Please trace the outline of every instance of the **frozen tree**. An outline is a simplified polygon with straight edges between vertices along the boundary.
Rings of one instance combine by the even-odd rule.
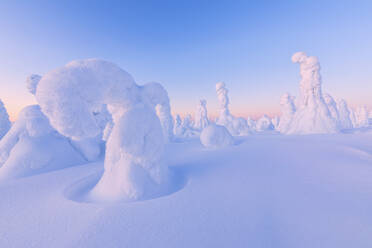
[[[330,94],[324,93],[326,94],[323,94],[324,99],[328,107],[330,113],[333,119],[336,120],[337,124],[338,124],[340,129],[342,128],[340,124],[340,118],[337,106],[337,104],[333,98]]]
[[[41,76],[36,74],[32,74],[26,78],[26,87],[31,94],[35,95],[37,86],[40,80],[41,80]]]
[[[278,116],[274,116],[271,120],[271,122],[273,126],[274,130],[277,130],[280,122],[280,118]]]
[[[197,136],[200,134],[196,129],[195,131],[193,127],[194,125],[194,121],[193,123],[192,118],[190,114],[187,114],[184,118],[182,122],[183,133],[183,137],[188,138],[192,137]]]
[[[156,108],[156,112],[160,120],[161,126],[162,124],[163,134],[166,142],[172,141],[173,137],[173,118],[171,114],[171,110],[169,97],[167,92],[161,84],[155,82],[151,82],[143,86],[142,89],[144,93],[150,101],[150,104]]]
[[[281,115],[279,124],[277,130],[282,133],[286,133],[288,129],[289,128],[294,115],[296,111],[296,108],[294,102],[294,98],[290,95],[287,93],[283,95],[280,100],[281,110],[282,114]]]
[[[3,180],[31,175],[84,163],[85,161],[81,155],[71,146],[69,140],[59,134],[50,126],[49,121],[41,111],[39,105],[33,105],[23,108],[16,121],[9,131],[0,142],[0,178]]]
[[[85,138],[96,137],[101,131],[93,114],[94,110],[105,103],[113,118],[113,126],[107,141],[104,166],[104,172],[100,180],[88,195],[97,200],[134,200],[150,196],[157,193],[168,181],[168,169],[162,162],[164,143],[164,138],[161,124],[155,111],[153,102],[151,98],[156,96],[148,93],[141,87],[137,85],[131,75],[117,66],[109,62],[96,59],[74,61],[45,75],[40,81],[36,95],[37,100],[46,116],[50,119],[51,124],[62,134],[71,138]]]
[[[207,110],[206,105],[207,104],[206,100],[202,99],[203,100],[200,100],[196,110],[194,128],[198,130],[201,130],[207,126],[208,126],[209,122],[207,114]]]
[[[256,129],[256,124],[255,120],[254,120],[250,117],[248,115],[247,119],[247,123],[248,129],[252,131]]]
[[[220,148],[232,145],[234,144],[234,140],[233,138],[226,128],[226,127],[218,125],[212,124],[210,124],[210,125],[204,128],[200,135],[200,140],[203,145],[208,148]]]
[[[359,106],[356,110],[355,114],[356,118],[356,127],[359,128],[367,127],[369,126],[369,122],[368,113],[366,106]]]
[[[339,115],[339,124],[342,129],[351,129],[353,128],[353,124],[351,119],[350,117],[351,113],[347,105],[347,103],[344,99],[340,99],[337,103],[337,107]]]
[[[316,56],[307,56],[303,51],[293,54],[292,61],[300,64],[300,73],[301,77],[300,88],[300,97],[298,101],[299,105],[296,112],[286,133],[289,134],[300,134],[323,133],[333,133],[338,132],[337,120],[333,118],[323,97],[321,86],[320,65]]]
[[[256,124],[256,131],[260,132],[264,131],[273,130],[274,128],[273,124],[272,124],[271,120],[267,115],[263,115],[260,119],[259,118]]]
[[[4,135],[8,132],[11,127],[11,123],[9,119],[9,116],[5,107],[1,99],[0,100],[0,141]]]
[[[225,126],[232,135],[244,135],[248,133],[249,132],[249,128],[247,122],[243,119],[245,118],[236,118],[230,114],[229,107],[229,102],[228,91],[225,85],[225,83],[221,82],[220,82],[216,84],[216,91],[220,107],[220,114],[216,122],[217,125],[220,125]]]
[[[227,127],[228,129],[232,129],[231,124],[233,118],[230,113],[228,105],[229,105],[228,91],[223,82],[220,82],[216,84],[216,91],[220,107],[220,114],[218,120],[215,122],[219,125],[221,125]]]
[[[177,114],[175,120],[174,129],[174,133],[176,137],[183,137],[185,129],[184,131],[184,129],[182,123],[181,117]]]

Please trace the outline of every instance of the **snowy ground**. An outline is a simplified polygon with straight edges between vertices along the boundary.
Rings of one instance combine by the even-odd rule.
[[[202,147],[197,139],[182,143],[174,143],[167,146],[167,163],[179,178],[178,192],[151,200],[129,203],[103,204],[81,202],[79,195],[95,181],[102,168],[102,162],[84,165],[11,181],[0,185],[0,247],[191,247],[283,247],[287,248],[342,247],[372,247],[372,133],[354,134],[294,136],[270,135],[256,135],[240,138],[237,145],[219,150],[208,150]]]

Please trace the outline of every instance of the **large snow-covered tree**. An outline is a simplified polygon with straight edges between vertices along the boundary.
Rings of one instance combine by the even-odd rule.
[[[312,56],[308,56],[303,52],[297,52],[292,57],[292,62],[300,64],[300,73],[301,77],[300,86],[300,96],[298,100],[298,105],[296,113],[294,115],[290,125],[286,132],[288,134],[300,134],[323,133],[334,133],[339,131],[337,121],[332,116],[325,101],[322,93],[321,84],[322,84],[320,72],[320,65],[317,57]]]
[[[50,119],[51,124],[62,134],[71,138],[84,138],[95,137],[101,131],[92,112],[101,105],[105,104],[112,115],[113,121],[113,126],[107,141],[103,175],[97,184],[90,193],[91,197],[102,200],[134,200],[154,194],[168,179],[168,169],[162,162],[164,143],[164,137],[162,127],[154,107],[154,103],[151,99],[158,96],[153,94],[149,94],[141,87],[137,85],[131,75],[117,66],[109,62],[96,59],[86,59],[72,62],[62,67],[47,73],[40,81],[36,95],[37,100],[46,116]]]

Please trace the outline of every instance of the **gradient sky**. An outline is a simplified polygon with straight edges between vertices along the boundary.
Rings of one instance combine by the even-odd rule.
[[[297,95],[299,79],[299,66],[291,63],[290,57],[294,52],[304,51],[309,55],[318,56],[321,61],[324,91],[330,93],[336,98],[345,98],[352,106],[364,104],[372,108],[372,1],[204,1],[200,0],[176,1],[34,1],[1,0],[0,5],[0,95],[13,119],[22,107],[34,102],[33,97],[25,89],[25,78],[32,73],[43,74],[72,60],[95,57],[110,60],[131,73],[139,84],[154,81],[162,83],[170,95],[173,112],[184,114],[188,112],[193,113],[200,98],[207,99],[209,113],[214,116],[217,112],[217,102],[214,83],[224,80],[230,92],[232,114],[245,117],[249,115],[274,114],[279,112],[279,97],[286,92]]]

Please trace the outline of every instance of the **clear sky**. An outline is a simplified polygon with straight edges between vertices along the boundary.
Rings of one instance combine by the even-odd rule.
[[[364,104],[372,108],[372,1],[315,1],[278,1],[205,1],[201,0],[141,1],[36,1],[1,0],[0,5],[0,95],[13,119],[21,108],[33,102],[33,98],[25,89],[25,78],[32,73],[43,74],[72,60],[92,57],[110,60],[131,73],[139,84],[154,81],[162,83],[168,90],[174,112],[182,114],[194,111],[199,98],[207,99],[209,112],[214,116],[217,111],[217,101],[215,93],[215,82],[224,81],[229,89],[232,113],[243,117],[260,115],[264,113],[273,114],[279,112],[279,97],[286,92],[297,95],[298,91],[299,73],[298,65],[292,64],[290,58],[294,52],[304,51],[309,55],[318,56],[321,61],[324,91],[331,93],[336,98],[345,98],[352,106]]]

